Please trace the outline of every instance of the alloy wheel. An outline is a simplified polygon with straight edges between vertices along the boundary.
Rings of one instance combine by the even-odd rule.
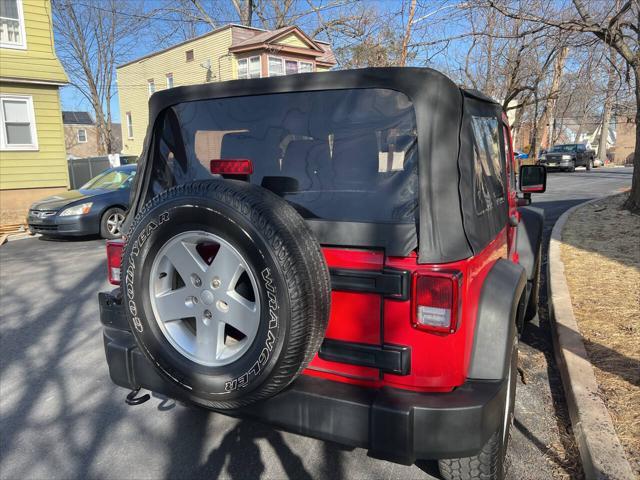
[[[114,236],[120,236],[121,232],[122,224],[124,220],[124,214],[119,212],[114,212],[107,218],[106,223],[107,229],[110,234]]]
[[[192,361],[205,366],[221,366],[229,364],[241,357],[250,347],[257,334],[260,320],[260,305],[256,280],[244,257],[230,244],[218,235],[202,231],[188,231],[175,236],[165,243],[158,253],[152,265],[150,276],[150,298],[155,319],[165,337],[178,352]]]

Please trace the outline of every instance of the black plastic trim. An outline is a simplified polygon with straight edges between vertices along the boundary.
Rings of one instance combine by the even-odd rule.
[[[408,375],[410,372],[410,348],[405,346],[392,345],[388,344],[380,346],[376,345],[348,342],[330,339],[325,339],[318,353],[319,357],[324,360],[344,363],[361,366],[377,368],[384,372],[399,375]]]
[[[490,270],[484,281],[479,302],[474,337],[474,341],[468,374],[468,378],[476,380],[498,380],[506,377],[511,356],[512,340],[516,332],[519,315],[523,314],[522,307],[526,304],[522,300],[526,285],[526,273],[523,267],[505,259],[499,259]]]
[[[408,271],[399,270],[387,268],[381,271],[342,269],[330,268],[332,289],[340,291],[349,291],[367,293],[376,293],[391,298],[399,300],[409,300],[409,295],[410,275]]]
[[[521,218],[517,228],[516,241],[516,248],[519,258],[519,264],[524,267],[527,273],[527,278],[530,282],[534,277],[537,270],[536,268],[540,259],[538,255],[542,239],[544,220],[544,210],[533,207],[524,207],[518,209]]]

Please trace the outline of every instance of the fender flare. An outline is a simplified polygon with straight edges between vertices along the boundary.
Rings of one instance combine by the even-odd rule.
[[[523,266],[526,272],[526,277],[528,281],[532,281],[537,270],[536,268],[540,259],[538,255],[543,236],[544,216],[543,210],[532,207],[519,208],[520,220],[518,224],[516,238],[516,249],[519,259],[519,264]]]
[[[526,285],[526,276],[525,269],[519,265],[504,259],[499,259],[493,266],[484,281],[481,292],[474,334],[474,340],[467,378],[477,380],[500,380],[506,377],[511,356],[511,340],[516,334],[518,317],[524,314],[524,306],[523,295]]]

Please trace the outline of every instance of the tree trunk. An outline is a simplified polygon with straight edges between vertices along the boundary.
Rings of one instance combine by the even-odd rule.
[[[548,148],[552,146],[553,138],[555,107],[557,100],[557,96],[562,78],[562,74],[568,53],[568,47],[562,47],[556,60],[551,87],[542,116],[541,123],[543,128],[542,135],[540,142],[540,146]]]
[[[609,75],[605,99],[604,103],[602,119],[600,137],[598,148],[598,157],[604,164],[606,160],[607,140],[609,136],[609,126],[611,114],[611,109],[614,92],[615,82],[615,68],[616,54],[611,48],[610,57],[611,64],[609,68]]]
[[[407,23],[403,38],[401,52],[401,56],[399,66],[405,66],[406,64],[408,52],[408,46],[411,36],[412,23],[414,18],[416,6],[416,0],[411,0],[409,14]]]
[[[624,206],[627,209],[636,214],[640,214],[640,63],[634,67],[635,79],[636,113],[635,122],[636,131],[635,144],[635,150],[633,160],[633,168],[632,186],[630,194]]]
[[[251,26],[252,22],[252,16],[254,7],[253,0],[245,0],[243,7],[243,11],[241,13],[241,21],[242,25],[247,26]]]

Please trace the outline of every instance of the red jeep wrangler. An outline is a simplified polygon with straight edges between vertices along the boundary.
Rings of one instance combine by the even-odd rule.
[[[545,167],[524,165],[519,173],[523,199],[516,196],[516,174],[506,118],[500,106],[480,93],[461,89],[433,69],[385,68],[298,75],[181,87],[156,93],[150,99],[150,123],[133,193],[126,241],[107,244],[110,281],[122,287],[99,295],[106,353],[112,381],[131,390],[129,404],[145,400],[136,393],[141,387],[231,415],[252,417],[296,433],[370,449],[376,455],[404,462],[437,458],[444,478],[501,478],[515,395],[518,330],[536,313],[543,217],[534,210],[517,208],[529,202],[529,193],[545,191]]]

